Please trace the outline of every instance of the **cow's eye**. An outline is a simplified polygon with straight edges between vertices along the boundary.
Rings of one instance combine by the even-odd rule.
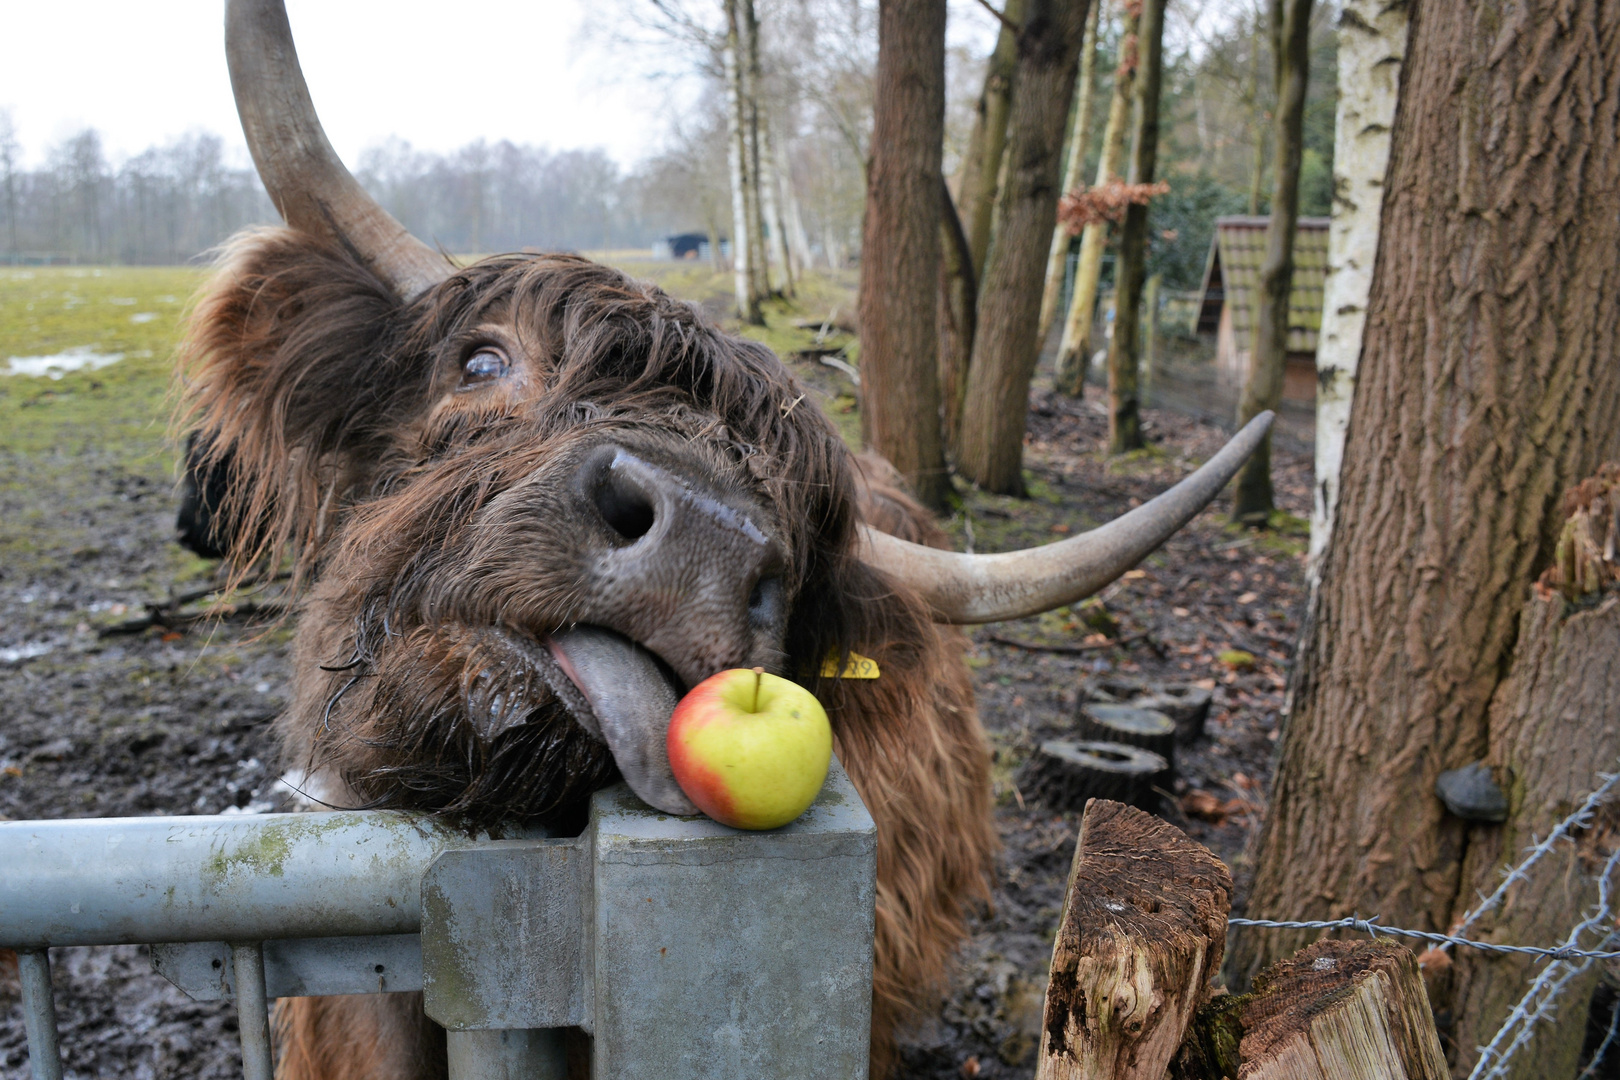
[[[497,347],[486,345],[480,347],[468,356],[463,365],[462,386],[467,387],[482,384],[506,376],[510,370],[510,361],[506,353]]]

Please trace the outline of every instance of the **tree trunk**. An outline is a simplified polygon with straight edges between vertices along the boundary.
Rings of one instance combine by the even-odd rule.
[[[1055,371],[1055,386],[1062,392],[1081,397],[1090,351],[1093,321],[1109,225],[1100,222],[1084,227],[1069,309],[1066,316]],[[1119,58],[1096,178],[1098,188],[1120,177],[1124,167],[1127,127],[1129,123],[1136,75],[1139,4],[1125,5]]]
[[[997,237],[982,276],[978,324],[963,416],[963,446],[957,464],[962,474],[988,492],[1023,495],[1022,454],[1030,381],[1038,355],[1037,329],[1044,266],[1056,213],[1063,136],[1088,9],[1088,0],[1028,0],[1018,43],[1019,63],[1009,121],[1008,179],[999,197]]]
[[[740,83],[743,101],[746,209],[749,216],[750,268],[755,296],[761,300],[774,294],[770,278],[764,195],[761,143],[762,116],[760,102],[761,73],[758,48],[758,23],[753,0],[732,0],[739,8],[739,38],[743,63]]]
[[[1107,800],[1092,800],[1085,809],[1054,946],[1036,1080],[1161,1080],[1199,1006],[1208,997],[1210,976],[1219,968],[1230,906],[1231,874],[1215,856],[1174,827],[1144,812]]]
[[[1156,274],[1148,279],[1143,300],[1144,315],[1142,361],[1140,365],[1141,378],[1139,396],[1142,408],[1151,407],[1153,398],[1152,391],[1158,346],[1160,293],[1162,289],[1163,274]]]
[[[1092,6],[1082,46],[1074,113],[1068,144],[1068,154],[1059,196],[1074,191],[1084,183],[1084,166],[1091,139],[1097,41],[1102,0],[1098,0]],[[1060,300],[1072,235],[1066,226],[1061,223],[1054,228],[1043,293],[1038,338],[1045,341]]]
[[[955,456],[959,437],[961,416],[969,366],[976,330],[977,280],[966,237],[948,188],[942,181],[941,261],[939,323],[940,343],[939,383],[942,402],[943,443]]]
[[[1335,533],[1295,670],[1272,800],[1260,838],[1250,915],[1303,920],[1378,912],[1388,924],[1442,931],[1475,884],[1461,875],[1471,833],[1433,794],[1438,773],[1474,762],[1488,750],[1488,708],[1506,671],[1531,581],[1551,561],[1562,520],[1556,501],[1571,485],[1620,453],[1620,270],[1620,3],[1506,5],[1502,0],[1414,8],[1355,402],[1347,438]],[[1299,932],[1244,930],[1234,938],[1229,968],[1236,983],[1301,943]]]
[[[924,504],[942,510],[951,491],[941,441],[938,380],[938,311],[944,100],[945,0],[880,0],[874,121],[868,174],[859,301],[861,337],[861,413],[864,441],[894,465]]]
[[[1604,477],[1589,482],[1572,519],[1596,557],[1587,572],[1560,575],[1562,559],[1538,582],[1522,612],[1512,668],[1491,703],[1489,746],[1484,762],[1508,795],[1507,821],[1500,824],[1471,827],[1455,920],[1498,886],[1507,867],[1522,861],[1524,849],[1549,832],[1602,783],[1597,773],[1610,770],[1620,753],[1620,727],[1613,720],[1620,693],[1620,566],[1614,545],[1620,542],[1620,467],[1609,466]],[[1608,853],[1598,851],[1605,828],[1593,828],[1544,857],[1495,909],[1470,926],[1468,935],[1509,944],[1562,942],[1592,907],[1598,891],[1589,871]],[[1478,1046],[1488,1044],[1543,964],[1524,957],[1458,950],[1452,954],[1450,1009],[1454,1016],[1459,1075],[1474,1065]],[[1538,1025],[1530,1042],[1519,1050],[1508,1075],[1519,1080],[1573,1076],[1582,1046],[1588,1004],[1601,972],[1590,964],[1566,987],[1557,1004],[1561,1023]],[[1594,949],[1613,926],[1608,924],[1575,945]]]
[[[1109,433],[1111,454],[1143,448],[1138,390],[1139,384],[1141,294],[1145,276],[1147,227],[1150,206],[1133,202],[1127,209],[1122,229],[1115,294],[1115,327],[1109,354]],[[1151,184],[1154,179],[1158,142],[1164,0],[1142,0],[1139,18],[1135,96],[1136,127],[1129,180],[1131,184]]]
[[[1407,3],[1388,0],[1345,0],[1339,25],[1338,92],[1334,158],[1334,201],[1329,240],[1329,270],[1316,357],[1317,373],[1313,512],[1307,573],[1313,590],[1320,579],[1320,559],[1331,535],[1344,442],[1361,350],[1367,303],[1377,246],[1392,127],[1407,35]]]
[[[810,265],[810,247],[794,185],[791,164],[787,148],[787,139],[773,130],[772,146],[785,219],[787,245],[793,276],[796,282]]]
[[[958,189],[958,209],[968,239],[972,266],[982,274],[990,241],[1008,129],[1009,111],[1018,64],[1017,36],[1013,30],[1024,18],[1024,0],[1004,0],[1002,7],[1004,18],[987,70],[962,164]]]
[[[774,136],[768,115],[762,115],[761,123],[762,141],[762,180],[761,185],[763,210],[768,226],[768,237],[772,260],[779,266],[781,286],[779,291],[784,297],[794,296],[794,275],[787,241],[788,233],[782,207],[781,191],[782,187]]]
[[[763,325],[759,294],[755,285],[755,272],[749,257],[755,242],[751,239],[752,219],[749,209],[749,192],[746,110],[746,101],[743,84],[742,37],[739,0],[726,0],[727,34],[723,51],[724,74],[727,88],[728,160],[732,197],[732,237],[731,248],[734,282],[734,293],[738,318],[750,324]]]
[[[1280,406],[1288,342],[1289,304],[1293,270],[1293,249],[1298,218],[1300,169],[1303,151],[1303,127],[1309,63],[1309,28],[1312,0],[1271,0],[1277,103],[1274,132],[1274,188],[1266,242],[1266,253],[1260,272],[1256,333],[1239,407],[1240,426],[1263,411],[1274,411]],[[1240,470],[1234,494],[1233,519],[1263,526],[1275,507],[1270,472],[1270,433]]]

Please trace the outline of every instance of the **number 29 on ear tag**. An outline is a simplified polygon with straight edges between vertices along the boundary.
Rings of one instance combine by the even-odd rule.
[[[838,664],[838,658],[836,654],[829,655],[823,664],[820,673],[821,677],[828,678],[857,679],[876,679],[880,677],[880,671],[877,662],[867,657],[851,652],[846,663],[840,671]]]

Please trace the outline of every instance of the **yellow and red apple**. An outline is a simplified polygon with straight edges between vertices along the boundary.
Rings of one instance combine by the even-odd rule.
[[[810,806],[821,789],[829,767],[832,745],[831,730],[825,712],[814,695],[800,685],[757,669],[732,669],[713,675],[687,693],[674,709],[667,731],[668,759],[681,790],[710,818],[735,828],[755,830],[775,829],[796,819]]]

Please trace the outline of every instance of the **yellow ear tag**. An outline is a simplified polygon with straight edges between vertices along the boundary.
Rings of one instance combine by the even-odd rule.
[[[820,675],[825,678],[860,679],[876,679],[880,677],[880,670],[876,661],[852,652],[841,672],[838,668],[837,654],[829,655],[821,668]]]

